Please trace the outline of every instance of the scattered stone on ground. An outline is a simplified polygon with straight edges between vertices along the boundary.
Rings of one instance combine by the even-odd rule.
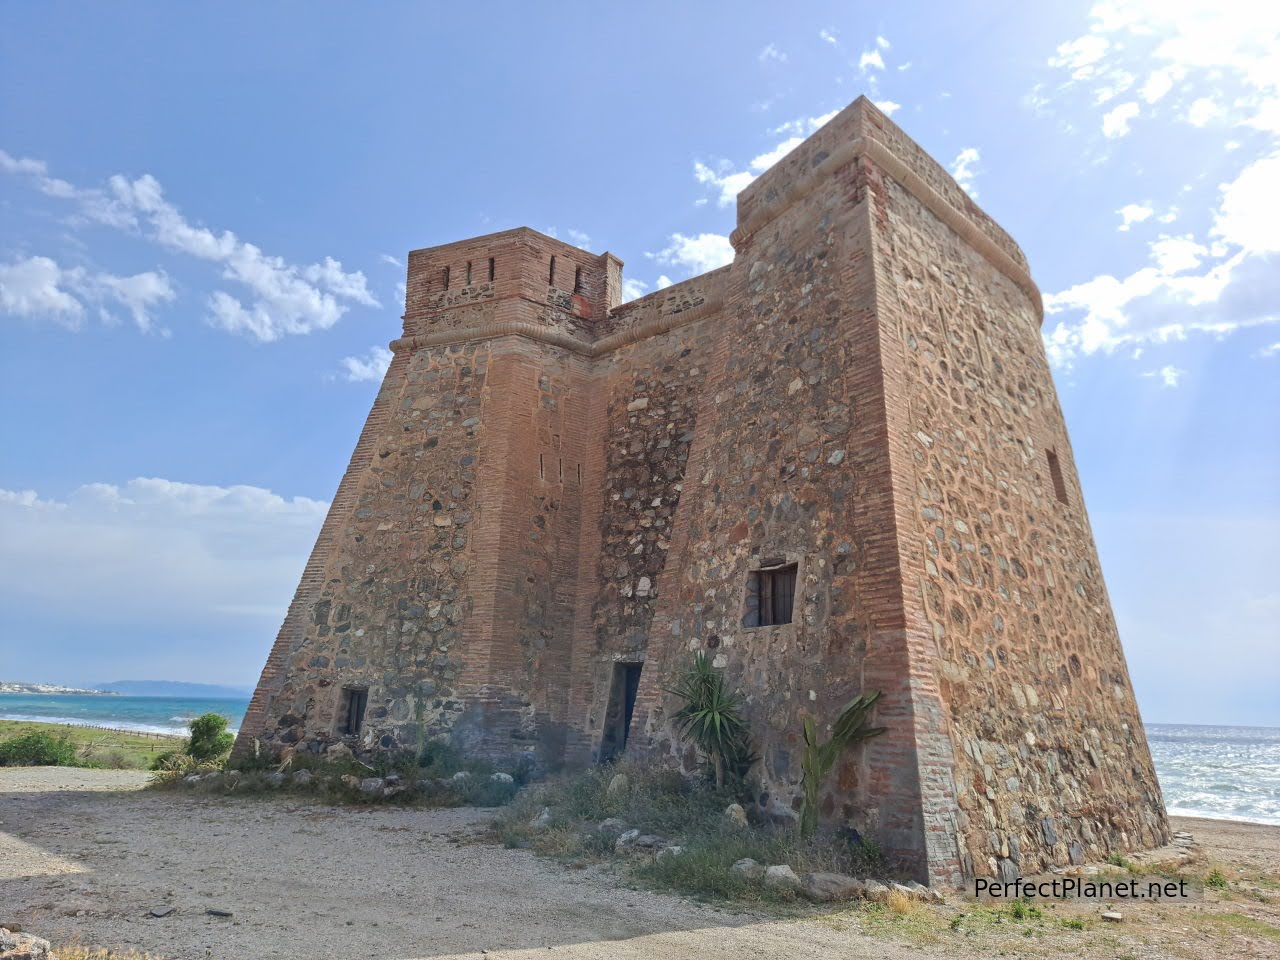
[[[800,879],[789,865],[782,864],[768,866],[764,873],[764,881],[767,886],[796,889],[800,886]]]
[[[543,830],[549,828],[552,818],[550,808],[544,806],[541,810],[530,822],[530,827],[537,830]]]
[[[736,826],[745,827],[749,824],[747,818],[744,808],[740,804],[734,803],[725,808],[724,817]]]
[[[890,888],[884,884],[874,880],[868,880],[865,885],[864,891],[864,895],[867,900],[872,902],[883,903],[887,901],[890,893]]]
[[[866,886],[865,881],[840,873],[818,871],[805,874],[800,887],[801,894],[816,902],[839,902],[855,899],[862,896]]]
[[[730,872],[747,879],[759,879],[763,877],[766,870],[765,866],[750,858],[744,858],[735,862],[730,868]]]
[[[490,777],[491,781],[504,784],[514,784],[514,778],[509,774],[502,772],[495,772]]]
[[[172,915],[175,911],[175,907],[158,907],[150,909],[149,916],[156,918],[163,918]]]
[[[1121,922],[1123,919],[1123,915],[1118,911],[1106,911],[1101,914],[1103,920],[1111,922]]]
[[[617,773],[612,778],[607,786],[606,793],[608,797],[617,797],[623,795],[629,790],[630,782],[626,774],[622,773]]]
[[[380,796],[387,785],[383,778],[373,777],[362,779],[359,784],[359,788],[361,792],[369,795]]]
[[[668,857],[674,857],[682,855],[685,851],[685,847],[681,845],[669,845],[660,849],[656,855],[657,859],[664,859]]]
[[[0,927],[0,960],[52,960],[50,944],[47,940],[27,934]]]

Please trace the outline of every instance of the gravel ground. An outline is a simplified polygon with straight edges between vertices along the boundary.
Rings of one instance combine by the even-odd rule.
[[[718,960],[722,958],[872,957],[893,958],[1012,955],[1116,957],[1131,942],[1135,956],[1274,956],[1280,940],[1252,931],[1170,927],[1191,919],[1175,913],[1192,907],[1127,908],[1126,928],[1100,926],[1083,934],[1054,927],[1032,937],[1017,930],[956,934],[945,921],[966,907],[920,908],[911,917],[869,917],[863,910],[788,919],[721,910],[682,899],[629,889],[601,869],[575,870],[530,854],[472,840],[487,815],[480,811],[329,808],[278,797],[231,799],[176,792],[140,791],[147,775],[129,771],[0,768],[0,918],[55,941],[144,950],[174,960],[416,958],[499,955]],[[1243,858],[1250,870],[1274,872],[1280,864],[1280,829],[1182,819],[1178,828],[1225,838],[1220,860]],[[1098,904],[1079,907],[1080,915],[1096,919]],[[209,909],[230,911],[230,919],[210,916]],[[171,909],[169,916],[152,918],[148,911]]]

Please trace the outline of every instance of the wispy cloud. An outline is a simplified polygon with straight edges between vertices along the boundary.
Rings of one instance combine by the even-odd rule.
[[[966,147],[960,151],[951,164],[950,171],[958,184],[973,198],[977,199],[978,195],[974,182],[979,171],[979,165],[981,160],[980,151],[974,147]]]
[[[393,359],[393,353],[389,348],[373,345],[365,356],[347,356],[342,359],[341,364],[344,370],[345,378],[348,382],[378,382],[382,380]]]
[[[176,294],[167,276],[161,271],[149,271],[129,276],[120,276],[107,272],[92,272],[82,267],[64,268],[49,257],[33,256],[7,264],[0,263],[0,312],[10,316],[39,320],[48,320],[71,329],[79,329],[86,314],[86,304],[97,305],[102,319],[109,323],[114,321],[109,307],[114,305],[125,309],[138,329],[144,332],[155,330],[153,311],[158,304],[172,301]]]
[[[380,305],[369,291],[362,271],[345,271],[341,263],[330,257],[309,265],[297,265],[268,254],[229,230],[216,231],[187,219],[164,195],[160,182],[149,173],[132,180],[120,174],[110,177],[105,188],[80,188],[50,175],[43,161],[13,157],[0,150],[0,171],[31,178],[43,194],[76,203],[77,211],[88,220],[137,233],[166,249],[220,266],[222,279],[238,284],[249,294],[246,301],[224,290],[215,290],[208,298],[208,319],[213,325],[266,342],[330,327],[346,312],[348,302],[375,307]]]
[[[702,233],[692,236],[676,233],[671,235],[669,244],[662,250],[656,253],[649,253],[645,255],[660,264],[681,268],[690,276],[702,273],[730,263],[735,253],[727,236],[711,233]]]

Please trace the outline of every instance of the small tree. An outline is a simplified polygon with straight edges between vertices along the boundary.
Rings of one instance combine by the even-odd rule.
[[[231,750],[235,738],[227,729],[227,718],[215,713],[207,713],[189,722],[189,729],[191,734],[184,751],[194,759],[201,762],[210,762],[219,760]]]
[[[884,727],[866,727],[868,715],[881,695],[879,691],[857,697],[850,701],[834,724],[831,738],[821,745],[818,741],[817,732],[813,719],[805,717],[803,724],[805,747],[802,759],[802,785],[801,836],[811,837],[817,826],[819,796],[822,785],[841,753],[853,743],[885,733]]]
[[[703,651],[698,651],[694,663],[668,692],[684,703],[672,718],[673,726],[682,737],[690,739],[711,763],[717,790],[724,787],[726,770],[741,775],[753,760],[739,697],[725,689],[723,676],[712,668]]]

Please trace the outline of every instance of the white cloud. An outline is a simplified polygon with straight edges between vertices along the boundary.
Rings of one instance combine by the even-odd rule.
[[[379,259],[383,262],[394,267],[401,268],[403,267],[403,263],[398,258],[386,253],[379,253]]]
[[[1280,152],[1255,161],[1242,170],[1235,180],[1221,186],[1221,202],[1210,233],[1224,242],[1256,253],[1280,252],[1280,232],[1277,228],[1280,218]]]
[[[1141,375],[1145,378],[1160,378],[1163,388],[1176,388],[1187,371],[1171,365],[1166,365],[1156,370],[1147,371]]]
[[[901,108],[901,104],[890,100],[876,100],[874,105],[888,116],[891,116]]]
[[[164,272],[145,272],[130,276],[120,276],[106,272],[92,273],[81,267],[65,269],[49,257],[34,256],[8,264],[0,264],[0,311],[8,315],[31,319],[47,319],[73,329],[79,327],[84,316],[86,302],[98,305],[106,320],[112,317],[105,307],[112,303],[127,309],[137,328],[147,333],[153,329],[152,312],[157,304],[172,301],[176,295]]]
[[[1106,37],[1090,34],[1059,45],[1055,55],[1049,59],[1049,65],[1071,71],[1072,79],[1079,80],[1090,78],[1097,72],[1097,65],[1108,51],[1110,45]]]
[[[1195,100],[1188,109],[1187,116],[1188,122],[1197,127],[1202,127],[1222,115],[1222,111],[1216,103],[1210,98],[1205,97]]]
[[[46,257],[31,257],[12,264],[0,264],[0,307],[6,314],[28,318],[51,318],[70,326],[76,326],[84,313],[84,308],[78,299],[63,286],[63,272],[56,262]]]
[[[1154,211],[1149,205],[1143,204],[1129,203],[1115,211],[1122,217],[1122,222],[1118,229],[1123,232],[1129,231],[1133,224],[1145,221],[1153,215]]]
[[[758,173],[762,173],[780,160],[803,142],[804,138],[796,135],[780,143],[771,150],[752,159],[750,163],[751,168]]]
[[[1139,105],[1135,102],[1129,101],[1118,106],[1106,113],[1102,119],[1102,133],[1109,138],[1119,138],[1127,135],[1130,131],[1131,123],[1140,113]]]
[[[267,341],[330,327],[347,311],[347,301],[375,307],[380,305],[369,291],[362,271],[346,272],[338,261],[329,257],[310,265],[295,265],[265,253],[228,230],[217,232],[187,220],[175,205],[168,201],[159,182],[148,173],[133,180],[117,174],[108,179],[108,190],[83,189],[50,177],[42,161],[15,158],[0,152],[0,171],[32,177],[41,191],[52,196],[76,201],[83,216],[120,229],[137,230],[167,249],[220,265],[222,278],[242,285],[250,295],[247,305],[226,291],[215,291],[209,299],[210,321],[216,326]],[[147,313],[134,307],[148,292],[135,285],[115,297],[130,308],[140,326]]]
[[[346,380],[350,382],[362,382],[366,381],[381,382],[393,359],[393,354],[390,349],[380,346],[373,346],[364,357],[352,356],[344,357],[341,362],[344,369]]]
[[[872,70],[878,70],[883,71],[885,68],[885,64],[879,49],[872,49],[863,52],[859,60],[858,67],[861,72],[866,73]]]
[[[33,491],[0,491],[0,595],[0,605],[10,610],[58,608],[59,615],[87,624],[171,627],[176,623],[242,619],[245,612],[260,615],[267,623],[283,616],[305,558],[327,510],[326,503],[301,497],[286,499],[260,487],[199,485],[140,477],[120,486],[98,483],[82,486],[64,501],[42,498]]]
[[[672,285],[673,281],[665,274],[658,277],[655,283],[655,288],[661,290]]]
[[[1276,342],[1263,347],[1259,350],[1257,355],[1262,358],[1270,358],[1280,356],[1280,341]]]
[[[968,147],[961,150],[952,163],[950,171],[957,183],[973,198],[977,200],[978,194],[974,184],[981,158],[979,150],[973,147]]]
[[[711,233],[701,233],[696,236],[688,236],[677,233],[671,235],[668,246],[657,253],[647,255],[661,264],[683,268],[690,276],[706,272],[727,264],[733,260],[734,252],[727,236]]]
[[[648,284],[643,281],[632,278],[624,278],[621,293],[623,302],[628,302],[643,296],[648,288]]]
[[[787,54],[779,49],[775,44],[771,42],[760,51],[757,58],[759,62],[764,63],[773,62],[782,63],[786,62],[788,58]]]
[[[590,247],[591,240],[590,236],[581,230],[570,228],[566,232],[569,242],[579,248],[586,249]]]
[[[1174,67],[1168,67],[1152,72],[1148,77],[1141,89],[1140,93],[1144,101],[1149,104],[1155,103],[1161,99],[1173,89],[1176,80],[1180,78],[1182,71]]]
[[[749,172],[736,172],[724,169],[725,164],[721,164],[721,170],[717,171],[700,162],[696,162],[694,166],[695,177],[699,183],[712,187],[717,193],[717,205],[724,208],[735,203],[737,194],[754,180],[755,176]]]
[[[891,47],[890,42],[882,35],[876,37],[876,43],[879,48],[886,50]]]
[[[819,32],[819,38],[828,43],[834,45],[838,45],[838,39],[835,33],[827,29],[821,29]]]
[[[773,130],[772,133],[791,135],[806,135],[815,131],[835,117],[839,112],[839,108],[813,117],[802,118],[786,122]]]

